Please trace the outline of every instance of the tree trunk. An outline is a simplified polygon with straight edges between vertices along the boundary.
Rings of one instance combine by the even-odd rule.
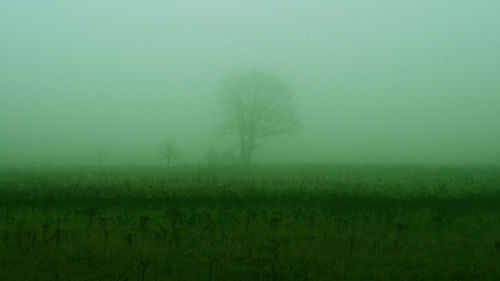
[[[246,158],[247,166],[252,161],[252,157],[254,146],[254,139],[253,137],[249,137],[248,139],[247,146]]]
[[[252,137],[242,135],[241,137],[240,135],[240,164],[244,166],[248,166],[250,163],[252,158],[252,154],[254,146],[254,138]]]
[[[240,164],[242,165],[246,165],[246,143],[244,135],[240,135]]]

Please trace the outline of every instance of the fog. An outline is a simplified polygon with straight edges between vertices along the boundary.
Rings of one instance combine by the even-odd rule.
[[[255,152],[256,162],[362,162],[385,163],[494,164],[500,149],[500,2],[495,0],[463,1],[408,1],[394,0],[372,1],[242,1],[221,0],[209,1],[36,1],[4,0],[0,3],[0,166],[60,165],[96,165],[95,151],[102,148],[106,151],[105,163],[116,165],[158,165],[158,144],[165,140],[175,140],[183,152],[182,163],[200,163],[211,147],[238,150],[238,144],[233,138],[218,136],[215,132],[221,116],[216,92],[222,79],[235,71],[258,70],[273,73],[293,86],[301,127],[298,132],[260,140],[261,145]]]

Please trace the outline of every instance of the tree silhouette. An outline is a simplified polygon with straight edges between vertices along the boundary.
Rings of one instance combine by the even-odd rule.
[[[162,143],[161,143],[158,150],[160,158],[167,161],[167,166],[170,167],[171,163],[172,162],[178,159],[182,156],[181,152],[178,147],[176,142],[172,141],[166,141]]]
[[[224,119],[221,129],[222,133],[239,135],[240,144],[240,161],[243,165],[247,165],[251,162],[253,152],[257,145],[256,140],[267,137],[287,133],[296,130],[300,126],[296,114],[296,106],[293,100],[293,91],[289,84],[272,74],[253,71],[244,73],[236,73],[229,76],[223,80],[221,87],[219,91],[220,99],[224,114]]]
[[[105,148],[103,147],[99,147],[95,152],[95,157],[99,165],[103,165],[102,164],[104,160],[107,155],[107,152]]]

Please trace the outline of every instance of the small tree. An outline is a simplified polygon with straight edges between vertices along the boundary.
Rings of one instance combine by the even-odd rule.
[[[95,155],[95,157],[99,165],[101,165],[102,164],[104,160],[107,155],[107,152],[105,148],[104,147],[100,147],[96,150]]]
[[[170,167],[171,163],[172,162],[181,158],[182,154],[178,147],[176,142],[172,141],[166,141],[159,145],[159,157],[167,162],[167,166]]]
[[[235,134],[239,136],[240,144],[240,161],[243,165],[247,165],[251,162],[253,152],[257,145],[256,141],[261,138],[287,133],[295,130],[299,128],[299,123],[296,114],[296,106],[293,100],[293,91],[289,84],[270,74],[254,71],[246,73],[239,73],[231,75],[224,80],[219,91],[220,99],[224,114],[224,121],[221,127],[222,133]]]
[[[235,159],[234,154],[231,149],[227,148],[224,150],[215,149],[213,145],[211,145],[209,151],[206,156],[206,162],[208,166],[212,166],[212,167],[225,165],[229,163],[237,164],[237,159]]]
[[[206,156],[206,161],[209,167],[210,166],[218,166],[223,164],[225,160],[222,154],[212,146],[211,144],[210,149]]]

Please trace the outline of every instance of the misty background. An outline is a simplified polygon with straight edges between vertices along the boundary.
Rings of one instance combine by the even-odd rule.
[[[0,166],[96,164],[95,152],[103,147],[107,153],[105,164],[159,164],[157,147],[163,140],[176,140],[184,155],[183,162],[200,162],[212,146],[222,149],[239,145],[230,138],[217,137],[214,133],[220,117],[217,90],[222,79],[232,72],[253,69],[274,73],[294,87],[302,128],[299,132],[263,140],[255,155],[258,162],[328,162],[469,163],[494,163],[500,150],[500,2],[495,0],[465,1],[407,1],[395,0],[373,1],[240,1],[223,0],[204,1],[40,1],[2,0],[0,4]]]

